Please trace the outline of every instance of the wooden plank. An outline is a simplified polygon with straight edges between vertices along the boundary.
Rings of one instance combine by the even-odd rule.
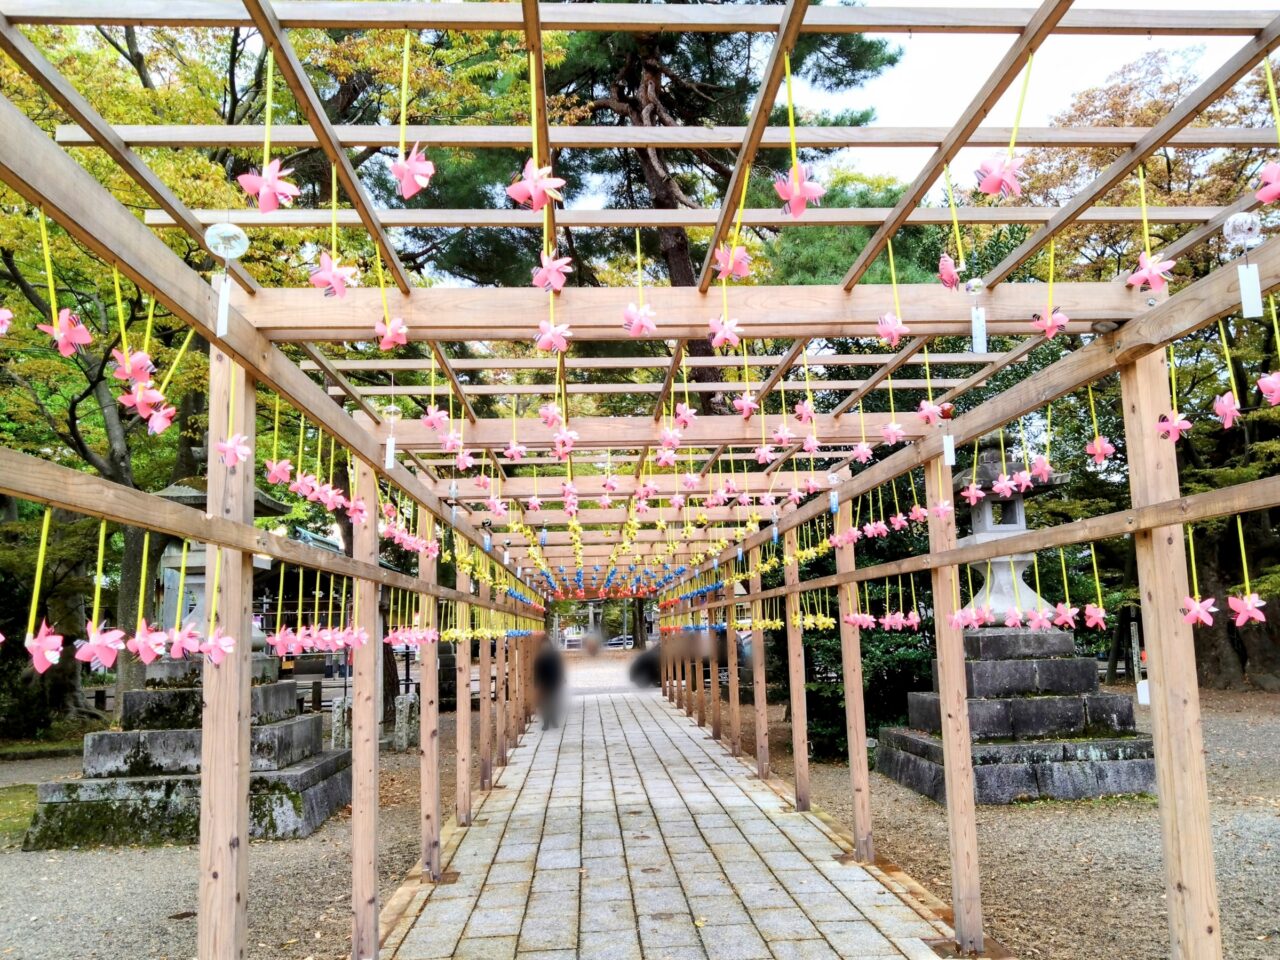
[[[492,788],[493,747],[494,739],[493,696],[494,683],[492,655],[492,642],[487,638],[482,638],[478,641],[479,653],[478,693],[479,727],[479,764],[480,790],[486,791]],[[489,584],[481,580],[477,585],[478,596],[483,600],[489,596]]]
[[[2,14],[0,14],[0,48],[68,114],[76,121],[79,130],[94,144],[102,148],[141,189],[160,207],[162,212],[203,250],[211,253],[205,241],[203,225],[163,182],[121,138],[108,122],[40,52],[32,42]],[[239,263],[229,266],[229,275],[250,294],[258,290],[258,284]]]
[[[1209,77],[1178,103],[1131,148],[1113,162],[1091,182],[1078,192],[1038,231],[1013,250],[984,277],[988,288],[1003,281],[1081,213],[1123,181],[1147,156],[1164,145],[1174,133],[1193,122],[1200,113],[1226,93],[1265,57],[1280,38],[1280,16],[1277,16],[1259,33],[1246,43]]]
[[[353,930],[352,935],[352,960],[377,960],[379,948],[378,834],[380,726],[378,708],[382,680],[379,655],[383,645],[378,605],[379,590],[372,582],[360,580],[354,585],[355,599],[354,622],[368,633],[369,641],[351,654],[354,677],[352,699],[352,814],[351,837]],[[374,523],[358,524],[353,531],[352,556],[367,563],[377,563],[379,549],[377,532]],[[355,483],[357,495],[370,504],[377,501],[376,477],[369,464],[357,463]]]
[[[424,645],[421,654],[420,689],[420,737],[419,754],[420,776],[420,859],[425,877],[434,883],[441,879],[441,821],[439,699],[439,659],[440,643]],[[419,555],[419,577],[426,586],[435,585],[438,577],[438,560]],[[435,537],[435,519],[424,511],[418,513],[418,534],[429,540]],[[423,600],[425,618],[423,626],[439,627],[436,599],[428,597]]]
[[[852,822],[855,855],[862,863],[873,863],[875,859],[870,798],[870,777],[865,716],[864,689],[859,626],[844,619],[855,611],[849,589],[841,590],[837,587],[837,593],[846,725],[851,782]],[[856,568],[854,549],[839,549],[834,552],[837,572],[847,572]],[[838,508],[836,530],[848,530],[853,521],[851,502],[845,501]]]
[[[728,287],[730,314],[739,319],[748,338],[845,337],[877,337],[875,317],[893,309],[892,292],[888,284],[860,285],[848,294],[836,285],[781,286],[757,285]],[[414,289],[407,297],[390,290],[391,311],[408,323],[410,340],[529,340],[546,305],[546,294],[532,288],[474,288],[438,286]],[[372,336],[369,318],[382,312],[378,289],[352,288],[342,300],[322,297],[314,289],[264,289],[251,299],[233,289],[231,302],[273,341],[369,341]],[[971,335],[970,307],[984,307],[990,335],[1027,335],[1031,316],[1044,307],[1044,290],[1041,284],[1008,284],[972,298],[946,290],[939,284],[902,284],[898,291],[913,336]],[[1064,283],[1055,288],[1055,301],[1072,320],[1068,333],[1089,333],[1097,320],[1126,321],[1149,310],[1144,297],[1121,283]],[[557,298],[557,319],[570,324],[579,340],[631,340],[617,319],[635,292],[627,288],[567,287]],[[654,287],[645,296],[661,320],[655,336],[666,339],[698,339],[708,336],[707,318],[720,313],[719,294],[702,294],[692,287]],[[779,302],[787,303],[787,311],[776,309]]]
[[[711,639],[708,680],[708,695],[710,699],[711,715],[711,736],[713,740],[720,741],[723,733],[722,716],[722,701],[719,677],[719,646],[717,631],[713,628],[718,619],[708,611],[707,635]],[[719,611],[721,619],[724,611]]]
[[[564,357],[564,365],[567,370],[622,371],[640,368],[666,370],[670,364],[669,356],[646,356]],[[488,356],[479,358],[455,358],[453,367],[458,371],[557,370],[560,361],[551,357],[513,357]],[[375,359],[345,359],[328,361],[332,367],[342,372],[365,371],[381,372],[402,371],[427,372],[431,365],[428,359],[380,357]],[[813,369],[834,366],[872,367],[895,360],[897,354],[843,354],[809,353],[795,361],[802,363],[806,360]],[[973,364],[984,365],[1005,357],[1004,351],[983,353],[931,353],[931,363],[941,365]],[[744,362],[740,355],[717,354],[709,356],[685,356],[684,363],[691,368],[741,368]],[[744,363],[751,367],[773,367],[779,356],[771,354],[749,354]],[[320,368],[312,361],[304,360],[299,365],[304,370],[314,371]],[[923,357],[916,355],[907,360],[907,365],[923,365]]]
[[[471,821],[472,739],[471,671],[470,640],[455,641],[456,691],[456,793],[455,816],[460,826],[469,826]],[[470,605],[465,602],[459,602],[456,607],[456,623],[460,629],[470,631]],[[458,570],[456,585],[458,590],[465,595],[470,593],[471,583],[467,573]]]
[[[568,394],[578,396],[623,395],[658,395],[658,400],[665,404],[664,383],[623,381],[614,383],[571,383],[564,386]],[[525,396],[554,397],[562,391],[558,384],[494,384],[468,384],[465,388],[469,396]],[[362,397],[421,397],[441,392],[423,384],[397,385],[352,385],[348,380],[348,386]],[[694,381],[687,386],[691,394],[730,392],[740,392],[744,385],[742,381]],[[811,379],[810,386],[813,391],[862,391],[866,381]],[[894,388],[904,390],[925,390],[928,382],[924,378],[895,381]],[[931,382],[935,388],[955,387],[963,381],[955,378],[937,378]],[[336,386],[328,388],[331,396],[350,395],[345,387]],[[888,390],[882,377],[877,377],[869,390]],[[790,380],[785,385],[793,390],[804,389],[804,381]],[[770,390],[779,382],[774,378],[771,383],[766,382]],[[757,390],[757,399],[770,391]]]
[[[753,685],[754,736],[757,776],[766,782],[770,776],[769,738],[767,702],[766,664],[764,647],[765,635],[760,623],[762,615],[759,602],[752,604],[752,645],[751,650]],[[755,598],[761,591],[761,577],[759,573],[760,555],[760,546],[753,546],[747,555],[750,571],[748,595]]]
[[[655,422],[662,422],[664,409],[670,398],[676,375],[685,359],[687,351],[686,340],[678,339],[672,349],[664,380],[659,390],[655,405],[653,418]],[[643,455],[639,462],[644,463]]]
[[[89,174],[62,151],[9,100],[0,95],[0,126],[7,134],[0,138],[0,179],[30,203],[37,204],[90,252],[119,268],[122,274],[151,294],[206,340],[227,352],[253,376],[309,417],[359,458],[392,481],[439,519],[448,516],[447,509],[404,467],[384,471],[378,442],[326,397],[325,392],[246,321],[238,306],[231,307],[226,337],[217,336],[217,295],[203,280]],[[481,544],[482,536],[461,517],[452,522],[457,532],[472,544]],[[232,294],[242,307],[253,304],[253,296],[234,288]]]
[[[1241,212],[1252,212],[1261,206],[1254,190],[1247,190],[1241,197],[1228,206],[1224,207],[1209,220],[1185,234],[1159,252],[1162,258],[1176,260],[1211,238],[1220,237],[1222,227],[1231,216]]]
[[[532,102],[534,114],[530,119],[530,131],[536,164],[540,168],[549,168],[553,166],[552,150],[550,137],[542,36],[539,5],[538,0],[521,0],[521,12],[525,46],[528,52],[531,72],[530,83],[533,88]],[[545,215],[551,247],[556,248],[556,225],[557,213],[554,200],[547,203]],[[538,217],[540,227],[543,219],[541,214],[533,214]]]
[[[252,626],[252,554],[236,550],[215,550],[211,554],[221,565],[217,594],[218,627],[235,641],[235,647],[219,666],[204,664],[201,721],[201,760],[198,940],[199,955],[214,960],[240,960],[246,951],[248,886],[250,761],[250,667]],[[245,433],[251,446],[255,435],[254,389],[244,370],[226,354],[214,348],[210,350],[209,413],[209,444],[236,433]],[[217,456],[210,459],[208,475],[208,504],[210,513],[227,523],[253,524],[253,463],[227,468]],[[234,390],[234,410],[228,404]],[[210,626],[199,624],[202,634]]]
[[[507,762],[508,721],[507,708],[508,687],[507,638],[503,637],[496,639],[494,720],[495,732],[495,753],[494,762],[497,767],[505,766]]]
[[[702,638],[708,635],[707,631],[695,634],[695,651],[693,659],[693,688],[697,719],[697,725],[701,728],[706,726],[707,718],[706,664],[704,656],[705,651]],[[692,614],[696,625],[704,624],[704,613],[702,607],[706,601],[704,597]]]
[[[959,573],[957,567],[940,567],[933,570],[932,587],[942,731],[944,776],[952,874],[952,897],[956,943],[958,952],[980,954],[983,949],[982,914],[975,804],[964,651],[962,630],[950,619],[956,608],[956,588]],[[931,506],[952,498],[951,471],[939,458],[925,465],[925,497]],[[956,530],[954,510],[941,517],[931,508],[928,524],[930,552],[941,553],[955,548]]]
[[[1025,69],[1031,56],[1055,28],[1071,6],[1071,0],[1044,0],[954,126],[898,201],[889,217],[876,231],[862,249],[841,284],[847,290],[852,289],[862,278],[899,229],[905,224],[910,211],[922,201],[949,164],[999,100],[1007,88]]]
[[[304,343],[299,345],[303,352],[311,361],[339,391],[353,401],[356,406],[375,423],[382,423],[382,418],[377,409],[366,400],[360,389],[353,384],[345,375],[338,370],[315,344]]]
[[[737,149],[746,134],[745,126],[624,126],[584,125],[549,127],[552,150],[621,149]],[[261,146],[265,130],[260,124],[117,124],[112,128],[121,142],[130,147],[254,149]],[[796,140],[798,148],[929,148],[938,147],[948,132],[948,127],[830,126],[796,126]],[[406,127],[406,141],[420,144],[424,150],[457,148],[520,150],[530,145],[529,129],[524,126],[411,124]],[[1020,126],[1016,141],[1022,147],[1130,147],[1149,131],[1148,127],[1086,127]],[[1272,147],[1277,141],[1274,127],[1199,127],[1185,128],[1168,141],[1170,146],[1184,148]],[[335,124],[333,129],[344,147],[398,149],[399,127],[386,124]],[[308,125],[272,125],[272,143],[284,150],[316,149],[320,143]],[[983,126],[974,131],[965,146],[989,148],[1006,147],[1013,132],[1011,127]],[[74,124],[59,124],[54,139],[63,147],[91,147],[99,145],[87,130]],[[763,132],[761,149],[786,149],[791,144],[787,126],[770,126]],[[961,208],[960,215],[983,208]]]
[[[1137,532],[1134,537],[1151,699],[1151,711],[1170,934],[1170,957],[1180,960],[1217,960],[1222,957],[1221,924],[1214,868],[1212,830],[1192,628],[1178,614],[1184,597],[1190,595],[1182,524],[1172,523]],[[1130,470],[1131,499],[1136,508],[1179,497],[1178,463],[1174,445],[1157,437],[1151,425],[1172,408],[1167,367],[1162,352],[1153,352],[1120,369],[1121,395],[1130,462],[1142,468]]]
[[[759,471],[735,473],[738,488],[753,493],[765,493],[772,487],[776,493],[780,491],[784,494],[792,484],[802,484],[808,475],[808,471],[783,471],[774,477]],[[603,492],[604,474],[575,475],[574,482],[583,500],[598,498]],[[683,489],[681,475],[657,474],[648,478],[648,482],[657,489],[659,497],[667,497]],[[509,478],[503,485],[503,497],[527,497],[533,494],[534,478],[521,476]],[[470,478],[458,478],[458,495],[460,499],[482,499],[488,495]],[[563,496],[559,489],[549,489],[544,477],[539,483],[539,496],[546,502],[558,502]],[[618,490],[615,496],[628,496],[635,492],[634,478],[618,477]],[[885,422],[883,415],[876,418],[874,428],[878,431],[880,423]],[[768,428],[771,432],[776,418],[770,418]],[[869,431],[873,429],[870,424],[871,415],[868,415]],[[760,427],[756,426],[756,444]],[[819,436],[825,436],[820,425]],[[442,485],[447,486],[451,481],[442,481]],[[749,438],[740,442],[752,442]]]
[[[800,612],[799,592],[792,592],[787,595],[785,607],[790,714],[796,805],[796,811],[807,811],[810,807],[809,761],[808,756],[809,750],[805,661],[802,628],[794,623]],[[786,561],[786,557],[795,557],[798,547],[796,529],[791,527],[783,536],[784,581],[793,586],[799,583],[799,560]]]
[[[519,5],[511,2],[408,4],[395,0],[362,3],[358,8],[343,0],[281,0],[273,5],[284,27],[340,30],[407,29],[486,31],[520,31],[524,20]],[[747,6],[716,7],[627,3],[607,4],[544,3],[540,5],[543,30],[602,32],[726,32],[775,33],[779,27],[777,15],[765,7]],[[132,0],[126,7],[103,0],[3,0],[0,9],[16,23],[124,26],[246,27],[254,25],[237,0]],[[1024,7],[929,8],[908,6],[814,7],[807,11],[801,33],[874,33],[881,34],[956,33],[1016,34],[1023,32],[1035,11]],[[1267,26],[1266,12],[1243,10],[1204,11],[1143,9],[1081,9],[1066,14],[1056,32],[1063,35],[1173,36],[1252,35]]]

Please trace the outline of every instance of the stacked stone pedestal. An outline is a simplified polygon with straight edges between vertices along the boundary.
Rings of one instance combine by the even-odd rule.
[[[200,816],[201,697],[197,670],[184,672],[166,664],[149,682],[166,684],[124,694],[121,730],[89,734],[84,741],[83,779],[39,784],[37,811],[23,843],[27,850],[102,844],[190,843],[198,840]],[[323,750],[322,715],[300,713],[295,682],[277,680],[277,662],[268,657],[255,658],[255,683],[251,689],[250,792],[251,835],[256,838],[277,839],[307,836],[351,799],[350,750]]]
[[[1132,700],[1128,696],[1099,692],[1095,660],[1076,656],[1072,634],[1059,630],[979,629],[965,632],[967,693],[977,803],[1000,804],[1040,798],[1066,799],[1154,792],[1155,772],[1151,738],[1136,732]],[[934,661],[934,692],[908,694],[909,728],[882,728],[877,741],[876,770],[941,803],[945,796],[937,665]]]

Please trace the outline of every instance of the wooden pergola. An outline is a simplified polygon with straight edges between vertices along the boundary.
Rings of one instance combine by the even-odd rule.
[[[650,567],[641,585],[663,600],[663,624],[734,622],[736,606],[785,597],[797,808],[809,808],[802,628],[792,623],[802,593],[917,571],[930,573],[941,693],[956,945],[981,952],[983,933],[962,633],[951,621],[955,577],[964,563],[1130,534],[1136,544],[1148,662],[1173,958],[1216,960],[1222,953],[1192,633],[1177,611],[1188,590],[1183,523],[1280,506],[1280,477],[1183,498],[1174,448],[1152,429],[1172,405],[1163,347],[1241,309],[1238,273],[1228,266],[1170,296],[1144,294],[1123,283],[1058,283],[1054,300],[1088,344],[937,428],[903,413],[904,446],[888,448],[878,440],[889,413],[860,413],[859,400],[889,388],[920,389],[931,340],[972,334],[971,306],[984,309],[988,334],[1022,338],[1012,350],[934,353],[932,363],[963,371],[931,382],[942,402],[966,396],[1000,371],[1014,371],[1044,341],[1027,322],[1046,305],[1043,285],[1009,282],[1009,276],[1072,224],[1138,223],[1141,210],[1097,204],[1157,149],[1274,146],[1276,130],[1193,126],[1199,115],[1262,61],[1280,38],[1280,17],[1253,11],[1072,10],[1070,0],[1045,0],[1037,9],[736,5],[342,2],[338,0],[0,0],[0,46],[74,122],[50,138],[0,96],[0,179],[210,343],[210,435],[255,434],[254,384],[267,386],[350,453],[356,463],[355,493],[374,503],[382,484],[413,504],[422,536],[447,523],[487,572],[444,587],[424,554],[414,575],[380,569],[376,526],[357,525],[351,558],[315,550],[253,527],[254,472],[210,461],[208,514],[7,450],[0,450],[0,492],[215,545],[229,558],[218,604],[229,630],[248,637],[253,553],[354,578],[361,598],[361,626],[380,638],[377,590],[388,587],[457,604],[462,624],[475,606],[539,625],[542,600],[571,588],[575,572]],[[399,259],[389,230],[428,226],[543,230],[543,215],[522,209],[420,210],[375,208],[347,154],[354,147],[396,147],[395,127],[333,125],[288,37],[291,29],[520,31],[531,55],[536,110],[530,126],[411,126],[407,136],[427,148],[524,149],[533,141],[539,166],[553,166],[555,151],[630,147],[736,149],[736,162],[718,209],[552,210],[550,231],[700,226],[712,234],[697,286],[646,290],[671,356],[453,359],[447,344],[527,340],[548,299],[540,289],[418,288]],[[815,469],[795,443],[765,467],[752,451],[787,415],[701,415],[685,432],[678,468],[649,468],[684,368],[712,368],[717,379],[689,382],[689,391],[714,395],[743,387],[740,356],[686,356],[720,306],[712,254],[731,234],[738,197],[758,151],[786,145],[788,129],[768,126],[789,54],[801,33],[1007,34],[1011,46],[952,128],[799,127],[800,147],[925,147],[932,154],[892,209],[816,208],[797,221],[771,210],[745,209],[743,227],[864,226],[873,234],[837,285],[727,287],[728,310],[751,340],[783,342],[782,352],[747,358],[755,398],[805,387],[796,370],[818,368],[808,387],[841,399],[815,419],[823,449]],[[203,247],[205,226],[224,220],[251,228],[328,226],[328,210],[192,210],[141,159],[138,148],[258,147],[262,126],[112,125],[47,61],[20,29],[37,24],[258,29],[308,124],[273,129],[276,145],[324,151],[347,203],[338,224],[367,231],[387,268],[389,307],[433,358],[330,359],[324,344],[366,340],[383,307],[376,287],[326,299],[313,289],[267,289],[233,263],[230,312],[220,333],[217,290],[169,249],[157,231],[180,230]],[[1018,144],[1051,148],[1102,146],[1122,151],[1105,171],[1057,208],[1004,204],[958,209],[961,224],[1028,224],[1035,228],[967,297],[935,284],[903,284],[898,292],[911,335],[895,349],[846,356],[825,351],[824,338],[876,338],[876,316],[895,309],[889,286],[859,283],[901,227],[952,222],[948,209],[921,205],[962,147],[1007,145],[1012,131],[982,121],[1050,35],[1238,36],[1241,48],[1152,128],[1023,128]],[[798,562],[786,565],[784,587],[761,589],[760,549],[777,538],[794,557],[801,528],[834,510],[836,528],[848,528],[856,499],[905,475],[923,477],[923,503],[951,498],[953,449],[1118,372],[1129,455],[1132,509],[958,549],[954,512],[929,512],[930,553],[858,568],[851,550],[838,550],[836,575],[802,583]],[[542,31],[679,31],[752,32],[776,38],[745,127],[651,128],[550,125],[540,72]],[[240,958],[246,937],[249,651],[247,644],[205,677],[199,949],[201,958]],[[377,642],[355,652],[352,958],[376,957],[379,947],[377,876]],[[481,690],[496,673],[495,698],[482,694],[480,743],[458,722],[458,824],[469,823],[472,752],[478,749],[483,789],[528,720],[528,641],[481,645]],[[613,503],[566,511],[552,432],[532,413],[557,387],[510,383],[516,370],[554,374],[586,369],[614,376],[613,382],[568,383],[566,397],[630,393],[652,398],[652,414],[627,417],[573,416],[577,494],[590,503],[609,492]],[[437,371],[512,516],[485,507],[491,491],[440,453],[439,437],[415,420],[386,422],[385,397],[425,397],[426,388],[360,383],[364,373]],[[873,860],[858,627],[840,621],[858,857]],[[631,339],[618,320],[634,291],[570,286],[555,298],[556,321],[572,325],[575,343]],[[433,656],[423,678],[423,878],[439,879],[440,835]],[[1230,215],[1260,207],[1252,191],[1226,207],[1152,207],[1149,219],[1191,228],[1161,254],[1170,260],[1217,234]],[[135,216],[64,151],[72,147],[100,147],[156,205]],[[472,401],[489,395],[524,404],[516,425],[540,477],[506,474],[511,418],[478,416]],[[699,672],[664,644],[663,691],[690,711],[707,709]],[[705,506],[699,525],[663,499],[707,496],[726,471],[757,506]],[[768,776],[762,629],[756,621],[753,648],[759,773]],[[731,662],[729,724],[713,697],[713,734],[739,752],[737,665]],[[1280,239],[1251,251],[1265,292],[1280,284]],[[726,569],[740,573],[746,597],[725,589],[693,596],[688,587]],[[470,643],[458,644],[458,690],[470,688]],[[870,435],[877,456],[864,466],[853,454]],[[817,488],[790,504],[785,494],[817,476]],[[308,358],[299,364],[279,348],[299,344]],[[617,490],[605,491],[605,463],[618,475]],[[640,507],[639,486],[652,485],[647,513]]]

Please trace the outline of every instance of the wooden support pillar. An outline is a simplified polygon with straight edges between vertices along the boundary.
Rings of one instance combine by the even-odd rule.
[[[438,671],[440,646],[439,641],[421,646],[420,695],[420,774],[421,858],[424,879],[436,882],[441,877],[440,822],[439,697]],[[438,560],[419,554],[419,578],[425,585],[434,586],[438,581]],[[428,595],[422,598],[424,609],[422,626],[439,628],[436,597]],[[435,538],[435,519],[425,511],[419,510],[419,535],[427,541]]]
[[[800,594],[794,591],[786,595],[786,625],[794,771],[797,812],[810,810],[810,797],[805,664],[802,628],[795,623],[800,611]],[[796,527],[784,531],[784,580],[789,587],[799,584],[799,562],[795,559],[798,547]]]
[[[457,627],[464,637],[455,643],[456,695],[456,819],[459,826],[468,826],[471,820],[472,734],[470,633],[471,625],[470,604],[460,601],[457,605]],[[459,569],[457,574],[456,589],[464,593],[470,594],[471,584],[469,575]]]
[[[681,632],[684,649],[683,655],[684,665],[683,703],[686,717],[693,718],[695,709],[695,681],[696,645],[694,638],[695,634],[691,629],[686,629]],[[679,607],[683,619],[688,620],[686,627],[692,627],[692,600],[681,601]]]
[[[707,683],[707,694],[710,700],[711,724],[711,735],[713,740],[720,741],[722,733],[722,708],[719,679],[719,636],[714,628],[717,614],[722,615],[723,608],[717,608],[716,615],[708,611],[707,634],[710,641],[709,669]]]
[[[696,638],[693,661],[694,673],[694,694],[697,724],[700,728],[706,726],[707,718],[707,707],[705,683],[705,671],[703,659],[704,641],[707,631],[699,630],[692,635]],[[706,627],[705,613],[700,604],[695,615],[695,626]]]
[[[860,647],[860,631],[857,625],[846,621],[846,617],[855,611],[850,596],[857,585],[849,584],[837,588],[847,735],[851,779],[855,854],[861,862],[873,862],[875,858],[871,820],[869,766],[866,739],[863,674]],[[836,550],[835,562],[837,573],[851,572],[856,566],[855,554],[851,548]],[[846,501],[840,504],[837,519],[837,529],[843,531],[852,525],[852,504]]]
[[[382,681],[379,659],[381,634],[378,621],[378,584],[358,579],[355,583],[356,625],[367,633],[368,641],[353,652],[352,759],[352,852],[353,960],[376,960],[379,951],[377,854],[379,789],[378,754],[380,738],[378,704]],[[354,525],[352,557],[374,565],[378,564],[378,539],[376,521],[371,517],[366,523]],[[356,496],[371,504],[377,503],[376,477],[372,469],[361,460],[356,465]]]
[[[1134,533],[1142,622],[1150,684],[1151,712],[1172,960],[1219,960],[1223,956],[1194,645],[1192,629],[1179,615],[1182,599],[1190,594],[1182,526],[1177,523]],[[1175,445],[1157,436],[1154,425],[1172,409],[1168,372],[1163,351],[1158,350],[1120,369],[1132,506],[1136,508],[1180,496]]]
[[[252,555],[244,551],[208,548],[205,556],[221,564],[217,601],[218,626],[237,643],[219,666],[204,663],[201,756],[199,909],[198,914],[198,954],[208,960],[239,960],[245,956],[247,932],[250,760],[250,692]],[[251,448],[255,438],[254,386],[242,368],[216,347],[210,347],[209,428],[208,448],[234,434],[244,434]],[[254,460],[227,468],[215,454],[209,460],[207,509],[211,515],[246,524],[253,524]]]
[[[508,738],[508,656],[507,652],[508,638],[502,635],[496,641],[494,722],[496,738],[494,759],[496,766],[505,766],[507,762]]]
[[[479,681],[478,686],[480,790],[489,790],[492,785],[493,741],[494,728],[493,721],[493,687],[492,640],[486,636],[479,639]],[[479,599],[483,602],[489,599],[489,585],[481,580],[477,587]],[[482,612],[488,608],[481,606]]]
[[[752,680],[756,762],[758,776],[763,780],[768,779],[770,772],[769,739],[767,704],[765,652],[764,632],[760,624],[763,612],[760,608],[761,601],[757,599],[762,590],[759,568],[760,560],[760,547],[753,547],[748,555],[750,568],[749,591],[753,623],[752,628]]]
[[[730,606],[722,609],[722,617],[726,626],[726,641],[728,680],[729,718],[729,740],[727,745],[732,756],[737,757],[741,755],[741,715],[740,704],[738,642],[736,623],[736,607]],[[734,584],[727,587],[728,595],[733,596]]]
[[[661,690],[664,698],[671,700],[670,673],[670,645],[668,641],[668,635],[664,632],[660,619],[659,624],[659,651],[661,670]]]
[[[958,567],[939,567],[931,572],[941,717],[946,804],[949,829],[955,935],[960,953],[983,951],[982,913],[975,812],[975,801],[962,629],[951,620],[956,607]],[[937,505],[953,498],[951,469],[939,458],[924,464],[926,501],[930,508],[929,527],[930,551],[935,554],[955,548],[956,532],[954,509],[938,517]]]

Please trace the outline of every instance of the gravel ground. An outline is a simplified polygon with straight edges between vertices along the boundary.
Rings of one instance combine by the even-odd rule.
[[[987,931],[1020,957],[1053,960],[1161,960],[1169,955],[1158,809],[1154,800],[1126,798],[1075,802],[1052,801],[978,809],[977,822]],[[1280,913],[1274,894],[1280,883],[1280,695],[1202,691],[1215,855],[1226,956],[1236,960],[1274,960],[1280,956]],[[898,864],[945,902],[950,898],[948,839],[945,808],[874,772],[871,785],[873,828],[878,856]],[[846,764],[812,763],[810,772],[813,801],[848,824],[852,815]],[[771,708],[770,749],[773,768],[784,780],[791,778],[790,731],[781,706]],[[748,722],[744,723],[744,755],[752,756],[755,741]],[[1139,707],[1139,724],[1149,730],[1149,710]]]
[[[66,960],[71,957],[98,960],[185,960],[195,957],[198,853],[195,846],[118,848],[38,852],[0,851],[0,958],[19,960]],[[350,946],[350,808],[337,813],[312,836],[299,840],[252,843],[250,850],[249,960],[346,960]],[[378,848],[383,901],[399,886],[418,855],[418,771],[416,754],[383,753]],[[442,809],[446,820],[454,812],[455,726],[452,713],[441,716]]]
[[[0,787],[22,784],[31,784],[54,780],[62,780],[72,778],[79,775],[81,768],[81,758],[77,756],[4,761],[0,763]]]

